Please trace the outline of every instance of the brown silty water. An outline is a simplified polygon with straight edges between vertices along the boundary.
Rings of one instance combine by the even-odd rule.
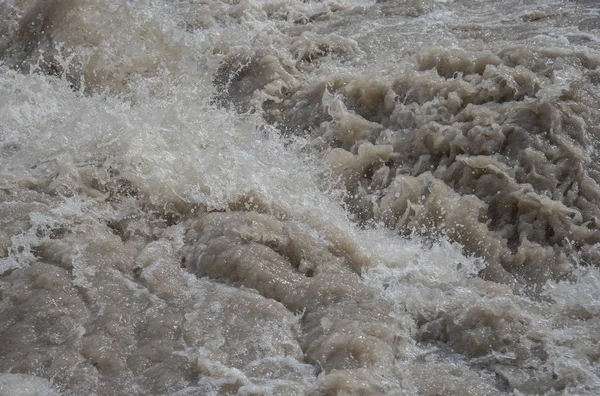
[[[0,113],[0,395],[502,395],[597,395],[600,391],[600,275],[599,48],[600,10],[596,2],[389,1],[385,2],[213,1],[183,2],[13,1],[0,4]]]

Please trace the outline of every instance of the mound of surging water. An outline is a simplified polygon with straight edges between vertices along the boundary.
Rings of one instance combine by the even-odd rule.
[[[0,272],[0,394],[195,395],[389,394],[400,395],[598,394],[599,385],[599,264],[598,57],[590,32],[572,31],[580,14],[593,21],[593,9],[557,4],[490,4],[486,2],[405,1],[328,3],[281,1],[156,2],[146,3],[13,1],[1,4],[0,50]]]

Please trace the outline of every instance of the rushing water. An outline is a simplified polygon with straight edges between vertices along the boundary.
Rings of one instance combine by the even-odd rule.
[[[597,1],[479,0],[300,1],[296,0],[46,0],[3,0],[0,12],[0,395],[600,395],[600,5]]]

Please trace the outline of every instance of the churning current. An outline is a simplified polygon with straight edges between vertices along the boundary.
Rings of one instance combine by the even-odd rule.
[[[0,396],[118,395],[600,395],[600,6],[597,1],[537,0],[304,0],[6,0],[0,3]]]

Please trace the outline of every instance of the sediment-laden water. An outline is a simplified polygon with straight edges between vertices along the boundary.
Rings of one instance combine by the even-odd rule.
[[[0,7],[0,395],[596,395],[600,393],[600,6],[596,1],[391,0],[387,1],[199,0],[99,1],[5,0]]]

